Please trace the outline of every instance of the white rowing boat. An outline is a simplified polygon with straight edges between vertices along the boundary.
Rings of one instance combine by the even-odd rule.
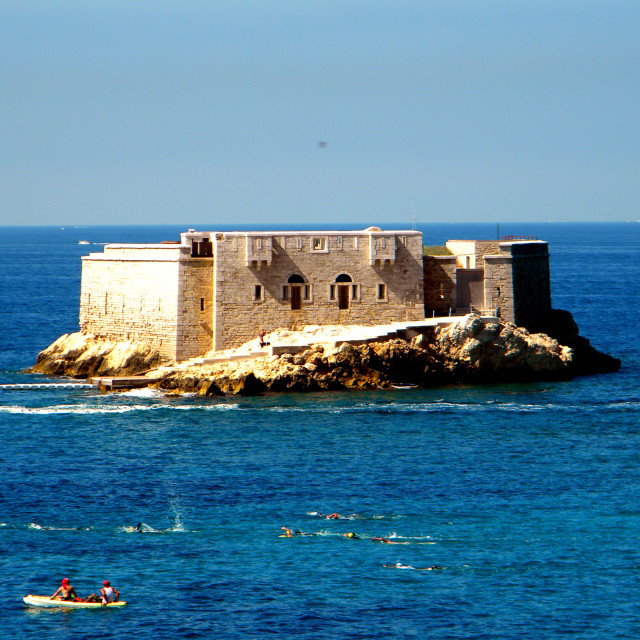
[[[46,596],[30,595],[32,594],[23,597],[23,601],[28,605],[37,607],[54,608],[95,608],[118,607],[127,605],[127,602],[123,601],[118,601],[103,605],[99,602],[79,602],[77,601],[52,599]]]

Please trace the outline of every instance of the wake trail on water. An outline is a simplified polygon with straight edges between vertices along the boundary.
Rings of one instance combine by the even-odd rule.
[[[528,404],[512,403],[502,403],[495,401],[476,403],[435,402],[427,403],[393,403],[385,404],[369,403],[350,406],[300,406],[258,407],[250,404],[228,403],[195,404],[187,403],[163,403],[135,404],[117,403],[110,398],[111,404],[70,404],[66,403],[46,406],[0,405],[0,414],[27,415],[71,415],[118,414],[138,412],[179,411],[212,412],[239,411],[248,412],[327,414],[370,414],[387,415],[392,414],[445,413],[534,413],[547,411],[566,412],[579,412],[600,411],[604,408],[623,411],[634,411],[640,409],[640,400],[633,400],[598,402]],[[155,396],[140,395],[135,397],[154,399]]]
[[[58,414],[65,415],[115,414],[135,412],[162,411],[187,411],[191,410],[206,411],[225,411],[237,409],[238,405],[218,404],[207,406],[170,405],[127,405],[123,404],[113,405],[95,405],[81,404],[75,405],[63,404],[43,407],[30,407],[19,405],[0,406],[0,414],[54,415]]]

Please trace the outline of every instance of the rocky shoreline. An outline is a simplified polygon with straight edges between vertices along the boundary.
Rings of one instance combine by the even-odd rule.
[[[503,321],[483,319],[472,314],[447,327],[437,327],[409,337],[358,344],[347,342],[334,346],[314,344],[301,353],[266,355],[250,360],[196,365],[181,367],[163,364],[158,352],[147,345],[133,342],[118,343],[79,333],[64,335],[39,354],[32,372],[85,379],[99,376],[144,374],[156,381],[151,386],[170,393],[196,393],[202,395],[253,395],[266,392],[305,391],[390,388],[397,385],[436,386],[451,384],[570,379],[574,376],[614,372],[621,366],[619,360],[596,350],[580,334],[570,313],[557,310],[550,317],[545,333],[530,333],[525,329]]]

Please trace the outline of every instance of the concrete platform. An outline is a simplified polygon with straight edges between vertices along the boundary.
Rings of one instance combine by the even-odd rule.
[[[92,378],[91,383],[95,384],[102,390],[110,391],[111,390],[121,390],[147,387],[148,385],[158,381],[161,378],[154,378],[143,376],[114,376],[112,377],[100,377]]]

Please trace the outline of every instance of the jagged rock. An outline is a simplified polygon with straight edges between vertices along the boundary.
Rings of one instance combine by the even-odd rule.
[[[240,374],[236,376],[225,376],[206,381],[204,385],[199,388],[199,395],[256,395],[264,391],[265,385],[251,372],[246,374]]]
[[[440,331],[436,339],[436,346],[449,369],[455,372],[456,377],[465,376],[475,379],[480,373],[488,379],[498,379],[512,377],[522,378],[557,377],[569,377],[573,353],[569,348],[562,346],[555,340],[543,334],[531,334],[525,329],[517,327],[510,323],[490,323],[484,324],[480,318],[470,315],[462,321]]]
[[[600,352],[591,345],[589,340],[579,335],[579,329],[570,312],[563,310],[553,309],[545,321],[542,329],[545,333],[554,338],[560,343],[572,349],[574,353],[571,369],[574,375],[590,375],[600,373],[608,373],[616,371],[620,368],[621,364],[620,360],[607,354]]]
[[[429,329],[408,341],[399,338],[359,345],[347,343],[328,350],[317,344],[297,355],[266,356],[250,361],[237,361],[156,371],[160,379],[156,386],[171,393],[193,391],[201,395],[253,395],[265,392],[385,388],[393,384],[438,385],[456,382],[482,382],[504,380],[530,380],[567,378],[574,374],[616,369],[617,360],[598,352],[579,336],[570,314],[557,313],[555,317],[556,334],[552,336],[540,333],[530,334],[527,330],[505,322],[487,322],[472,314],[445,328]],[[78,333],[63,336],[40,354],[33,371],[86,377],[97,373],[126,375],[149,369],[160,356],[144,345],[111,343]],[[563,342],[564,335],[572,339],[570,346]]]
[[[137,342],[115,342],[102,339],[92,335],[77,332],[62,336],[46,349],[39,353],[36,362],[30,371],[53,375],[65,375],[77,378],[86,378],[96,375],[134,375],[158,366],[161,361],[159,352],[145,343]]]

